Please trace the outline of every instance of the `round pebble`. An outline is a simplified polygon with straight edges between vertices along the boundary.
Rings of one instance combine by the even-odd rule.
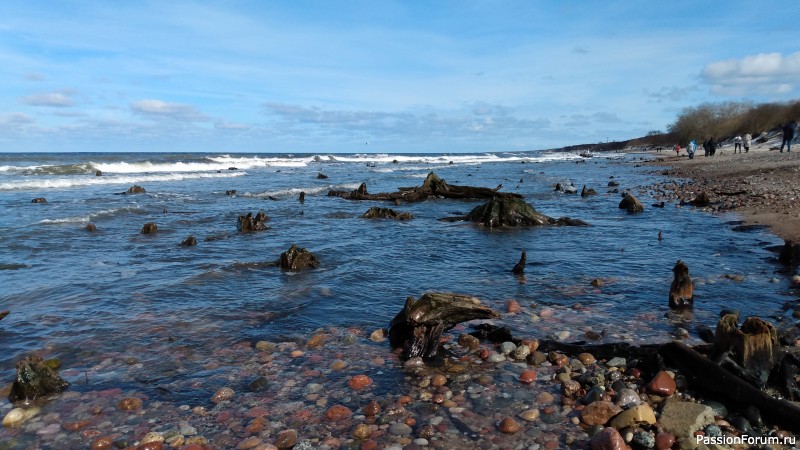
[[[211,401],[216,404],[226,401],[231,400],[235,396],[235,392],[231,388],[227,387],[220,388],[212,397]]]
[[[498,429],[502,432],[507,434],[511,434],[515,433],[520,430],[520,426],[513,418],[507,417],[502,419],[498,425]]]

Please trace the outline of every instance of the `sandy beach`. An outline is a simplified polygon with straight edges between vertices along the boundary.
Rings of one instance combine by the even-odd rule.
[[[653,187],[664,200],[669,202],[690,201],[702,191],[706,191],[711,200],[710,210],[721,212],[733,212],[741,215],[745,225],[764,226],[776,235],[786,240],[800,240],[800,156],[800,152],[783,153],[770,149],[775,143],[766,143],[753,146],[748,153],[733,153],[733,147],[729,145],[718,150],[714,157],[703,157],[701,148],[692,161],[683,151],[680,157],[665,149],[652,164],[671,166],[665,173],[673,178]]]

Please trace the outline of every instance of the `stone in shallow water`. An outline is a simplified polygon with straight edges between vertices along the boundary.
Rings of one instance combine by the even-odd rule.
[[[540,413],[539,410],[535,409],[530,409],[525,411],[524,411],[519,414],[519,417],[526,421],[532,422],[536,420],[540,417]]]
[[[623,450],[628,448],[624,440],[617,430],[610,427],[606,427],[594,436],[590,442],[590,446],[592,450]]]
[[[520,425],[512,418],[508,417],[502,419],[498,425],[498,429],[502,432],[507,434],[511,434],[515,433],[521,429]]]
[[[606,401],[596,401],[589,404],[581,411],[581,420],[588,425],[603,425],[607,423],[609,419],[622,411],[620,407]]]
[[[220,388],[212,397],[211,401],[216,404],[220,403],[224,401],[229,401],[235,396],[235,392],[231,388],[227,387]]]
[[[404,423],[392,423],[389,428],[390,434],[398,436],[406,436],[411,434],[412,428]]]

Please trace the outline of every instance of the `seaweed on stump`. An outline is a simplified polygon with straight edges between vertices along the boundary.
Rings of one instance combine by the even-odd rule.
[[[777,332],[771,324],[756,317],[748,317],[739,329],[737,323],[739,317],[735,314],[726,314],[720,318],[715,331],[714,348],[714,354],[720,360],[720,364],[757,387],[762,388],[766,385],[771,372],[778,362],[778,353]]]
[[[69,386],[69,383],[62,379],[55,370],[47,366],[43,361],[41,357],[35,356],[30,356],[25,358],[16,365],[16,378],[12,385],[8,399],[12,403],[19,401],[27,401],[32,400],[55,393],[60,393]]]
[[[293,244],[287,251],[282,253],[278,263],[281,269],[295,271],[303,270],[311,268],[315,268],[319,266],[319,259],[305,248],[298,248],[296,244]]]
[[[391,348],[403,348],[402,356],[406,359],[414,357],[432,358],[436,355],[439,349],[441,334],[460,323],[472,320],[499,318],[500,314],[488,307],[481,304],[478,298],[462,294],[448,293],[426,293],[416,301],[409,296],[402,310],[391,320],[389,328],[389,337]]]

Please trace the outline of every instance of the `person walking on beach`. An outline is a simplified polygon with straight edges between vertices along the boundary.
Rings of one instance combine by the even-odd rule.
[[[715,155],[717,147],[717,142],[716,140],[713,136],[709,138],[709,155],[713,157]]]
[[[695,140],[691,140],[687,146],[687,152],[689,159],[693,159],[695,153],[697,148],[697,144],[696,144]]]
[[[734,154],[736,153],[737,149],[741,155],[742,151],[742,141],[743,141],[742,137],[737,135],[733,140],[734,144]]]
[[[744,136],[743,140],[743,144],[745,153],[749,152],[750,147],[752,138],[751,134],[747,133]]]
[[[677,156],[680,156],[680,152],[681,148],[679,144],[676,144],[674,148],[676,152]]]
[[[791,121],[784,126],[782,130],[783,132],[783,140],[780,148],[780,152],[783,153],[784,144],[787,146],[787,152],[791,152],[791,142],[794,137],[795,125],[796,125],[794,121]]]
[[[708,144],[709,140],[707,139],[705,140],[704,140],[702,144],[704,151],[704,157],[708,157],[709,155],[709,146]]]

